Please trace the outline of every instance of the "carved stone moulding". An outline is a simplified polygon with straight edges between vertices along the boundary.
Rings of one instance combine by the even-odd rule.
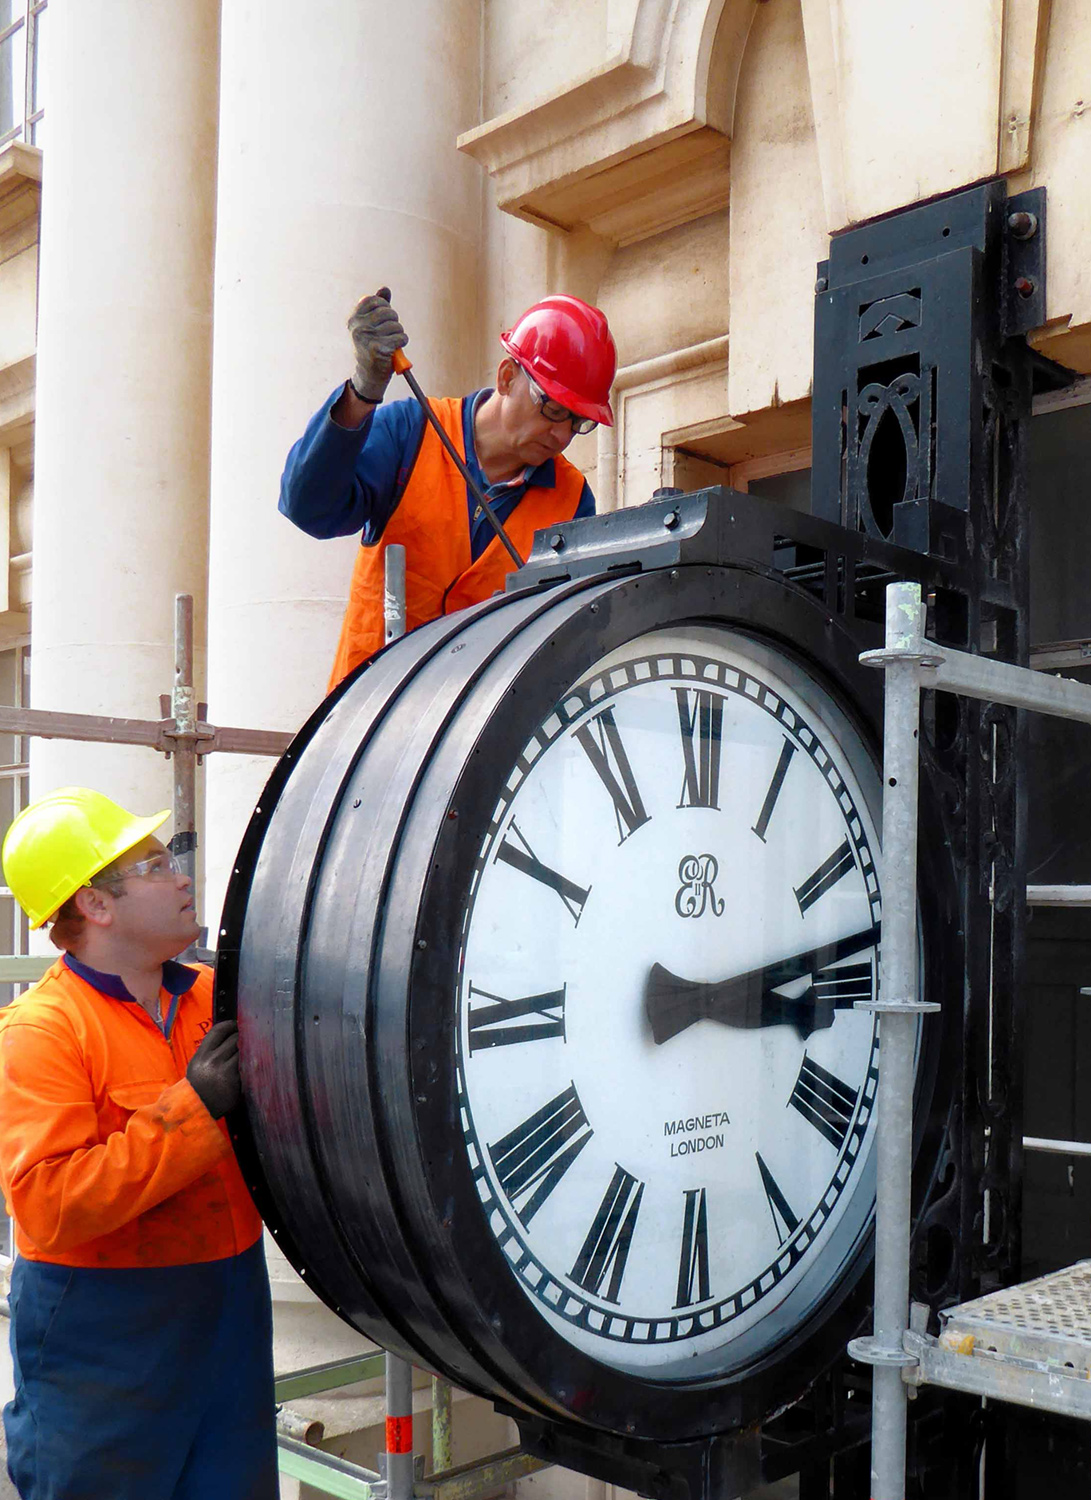
[[[730,138],[739,65],[758,0],[700,0],[676,6],[668,0],[638,0],[624,43],[595,67],[549,95],[483,123],[459,137],[458,146],[485,167],[494,181],[501,208],[541,227],[565,231],[585,227],[619,244],[629,243],[726,206],[728,199]]]

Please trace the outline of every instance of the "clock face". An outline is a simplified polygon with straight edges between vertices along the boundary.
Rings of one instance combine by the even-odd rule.
[[[483,1213],[517,1283],[542,1317],[569,1343],[615,1369],[671,1381],[718,1375],[754,1359],[788,1335],[835,1284],[868,1226],[874,1203],[874,1118],[878,1047],[874,1014],[853,1008],[876,994],[880,913],[876,766],[856,732],[822,687],[791,659],[746,636],[709,626],[684,626],[639,637],[596,664],[534,732],[506,783],[479,855],[465,918],[458,985],[457,1064],[461,1126]]]

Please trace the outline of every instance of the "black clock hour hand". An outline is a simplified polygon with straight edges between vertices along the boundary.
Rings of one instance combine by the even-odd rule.
[[[829,967],[877,946],[880,938],[880,923],[849,936],[718,982],[702,983],[679,978],[657,963],[650,970],[645,987],[645,1007],[655,1043],[662,1044],[701,1019],[711,1019],[736,1028],[749,1029],[792,1023],[804,1040],[814,1030],[830,1027],[837,1009],[848,1008],[871,993],[870,965],[844,965],[836,970]],[[807,976],[813,981],[802,995],[791,999],[775,993],[780,987]]]

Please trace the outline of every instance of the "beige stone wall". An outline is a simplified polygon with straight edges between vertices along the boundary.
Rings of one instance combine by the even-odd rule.
[[[2,260],[3,274],[0,278],[0,367],[10,366],[34,354],[37,264],[36,234],[31,243]]]
[[[1087,190],[1091,175],[1091,3],[1087,0],[1051,0],[1048,29],[1042,45],[1033,126],[1029,170],[1013,179],[1014,187],[1046,185],[1048,194],[1049,231],[1048,236],[1047,327],[1038,341],[1043,351],[1083,372],[1091,372],[1091,196]]]
[[[854,223],[1003,172],[1013,191],[1042,183],[1049,189],[1049,324],[1038,337],[1046,352],[1080,370],[1091,370],[1091,211],[1085,187],[1091,162],[1091,3],[1087,0],[924,0],[908,8],[868,0],[685,0],[674,7],[638,0],[598,7],[567,8],[579,39],[567,71],[554,33],[535,51],[540,25],[560,12],[546,1],[526,9],[485,5],[483,120],[460,143],[489,173],[483,371],[498,327],[542,291],[566,288],[600,302],[611,317],[621,353],[618,432],[572,450],[608,504],[643,500],[656,482],[745,478],[745,466],[781,455],[795,468],[808,441],[815,264],[826,255],[829,234]],[[726,334],[729,348],[698,357],[696,346]]]
[[[609,0],[587,0],[575,7],[567,0],[529,0],[516,7],[505,0],[483,0],[482,25],[488,43],[484,53],[483,100],[486,119],[498,116],[570,85],[586,66],[585,59],[602,57],[606,49]]]
[[[732,147],[729,408],[736,417],[807,396],[810,392],[815,264],[827,251],[816,135],[808,85],[807,55],[800,7],[791,0],[773,0],[760,8],[743,57]]]

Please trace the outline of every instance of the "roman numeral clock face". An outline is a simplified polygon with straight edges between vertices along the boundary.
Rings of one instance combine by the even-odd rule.
[[[609,1366],[663,1380],[705,1377],[747,1362],[784,1338],[839,1277],[873,1210],[877,1034],[872,1014],[853,1007],[875,995],[880,924],[876,769],[858,736],[822,688],[793,662],[748,638],[710,627],[686,627],[638,638],[598,664],[538,727],[509,778],[478,861],[466,917],[458,998],[458,1061],[462,1126],[483,1212],[520,1288],[561,1337]]]

